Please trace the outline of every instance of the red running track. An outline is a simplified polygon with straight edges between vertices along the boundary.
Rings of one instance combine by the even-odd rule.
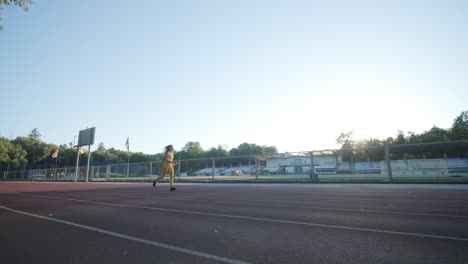
[[[155,188],[148,184],[74,183],[46,183],[0,182],[0,255],[3,263],[376,263],[468,263],[468,185],[430,185],[352,184],[178,184],[176,192],[168,192],[168,185],[159,185]]]

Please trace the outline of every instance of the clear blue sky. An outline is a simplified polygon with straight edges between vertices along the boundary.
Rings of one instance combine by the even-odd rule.
[[[149,153],[161,152],[163,147],[172,142],[178,150],[188,141],[200,141],[204,148],[224,144],[231,148],[245,142],[277,146],[280,151],[295,151],[336,147],[335,140],[341,132],[352,130],[359,136],[383,138],[396,135],[397,130],[421,132],[435,125],[448,129],[459,113],[468,109],[468,1],[397,0],[387,1],[308,1],[203,0],[140,1],[90,0],[86,1],[37,0],[27,13],[14,6],[3,9],[3,24],[5,28],[0,34],[0,136],[9,137],[24,136],[34,127],[39,129],[45,141],[58,144],[69,143],[81,128],[97,126],[96,142],[105,142],[106,147],[124,148],[125,139],[129,136],[131,150]]]

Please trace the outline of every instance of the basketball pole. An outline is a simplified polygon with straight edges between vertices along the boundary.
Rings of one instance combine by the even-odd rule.
[[[55,159],[56,163],[55,161],[54,174],[54,180],[56,177],[57,165],[58,157],[58,155]]]
[[[86,178],[86,182],[88,182],[89,176],[90,161],[91,151],[90,152],[91,145],[89,145],[88,150],[88,154],[87,167]]]
[[[90,157],[91,155],[90,148],[91,150],[91,145],[94,144],[95,132],[95,127],[91,127],[93,128],[86,128],[85,130],[81,130],[79,131],[77,148],[77,161],[76,166],[75,181],[76,183],[78,179],[79,167],[79,162],[80,150],[81,146],[85,146],[88,145],[88,156],[86,174],[86,182],[88,182],[89,178]]]
[[[75,180],[73,181],[77,182],[78,175],[79,171],[78,172],[79,160],[80,152],[80,148],[81,147],[77,146],[77,156],[76,165],[75,176]]]

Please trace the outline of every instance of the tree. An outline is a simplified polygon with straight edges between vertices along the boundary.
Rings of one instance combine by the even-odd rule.
[[[106,162],[111,163],[127,163],[128,156],[128,152],[127,151],[117,150],[113,148],[112,148],[108,150],[108,154],[106,156]]]
[[[207,158],[212,157],[225,157],[229,156],[229,155],[228,151],[220,146],[219,146],[216,148],[213,147],[211,148],[202,155]]]
[[[375,139],[371,138],[369,139],[357,140],[353,138],[353,134],[352,130],[341,134],[336,140],[337,144],[342,144],[341,148],[337,152],[343,159],[343,161],[351,162],[362,161],[373,161],[380,160],[384,159],[385,155],[383,149],[384,143],[390,143],[394,141],[394,139],[390,137],[385,140]]]
[[[12,143],[11,145],[12,147],[9,153],[10,159],[10,164],[11,168],[18,169],[26,165],[28,161],[27,161],[26,157],[27,153],[22,148],[15,146]]]
[[[105,146],[103,142],[99,143],[97,150],[102,151],[106,151],[106,150]]]
[[[393,140],[393,144],[404,144],[408,143],[404,133],[402,130],[398,130],[398,131],[396,138]]]
[[[142,162],[146,162],[151,161],[148,155],[145,154],[141,152],[138,152],[134,153],[130,153],[130,162],[135,163]]]
[[[429,130],[424,132],[416,137],[417,139],[417,143],[421,143],[438,142],[448,141],[448,131],[444,129],[434,126]]]
[[[204,157],[203,156],[204,151],[199,142],[195,142],[189,141],[180,152],[180,158],[185,159],[191,159]]]
[[[31,166],[35,166],[44,167],[47,162],[51,164],[51,159],[49,159],[52,153],[58,146],[51,144],[47,144],[41,141],[36,139],[38,134],[34,134],[30,133],[30,136],[26,138],[24,137],[17,137],[12,143],[19,146],[26,151],[27,155],[28,164]]]
[[[336,142],[337,144],[341,144],[343,146],[351,146],[354,140],[353,137],[353,132],[351,131],[347,131],[349,132],[341,133],[340,135],[336,140]]]
[[[59,166],[69,166],[73,165],[76,161],[76,149],[65,144],[63,144],[59,146],[59,152],[57,164],[58,162]]]
[[[29,132],[28,137],[35,140],[40,141],[41,135],[38,129],[37,128],[33,128],[35,129],[32,129],[30,133]]]
[[[0,138],[0,163],[2,166],[10,161],[9,152],[11,148],[11,144],[8,139],[1,137]]]
[[[453,124],[448,133],[448,137],[452,140],[468,140],[468,111],[464,111],[456,118],[455,119]]]
[[[354,144],[353,157],[355,161],[379,161],[384,159],[385,157],[384,148],[383,150],[384,143],[382,140],[369,138],[371,139],[367,139],[359,141],[355,143]]]
[[[352,130],[347,132],[339,134],[341,135],[336,139],[336,143],[342,145],[340,151],[339,149],[338,153],[343,159],[343,161],[349,161],[347,162],[353,161],[353,151],[354,143],[353,134]]]
[[[263,149],[264,154],[270,155],[275,154],[279,153],[278,152],[277,148],[274,146],[264,146]]]
[[[231,156],[236,156],[253,155],[276,154],[278,149],[274,146],[261,146],[256,144],[242,143],[236,148],[232,148],[229,152]]]
[[[17,169],[27,164],[27,160],[26,157],[27,153],[19,146],[12,144],[7,138],[0,137],[0,170],[9,169]]]
[[[181,151],[176,151],[175,154],[174,158],[177,160],[184,159],[192,159],[203,158],[205,153],[199,142],[195,142],[189,141],[191,142],[187,142],[185,146],[183,147]],[[199,169],[200,169],[200,161],[185,161],[181,162],[181,170],[184,171],[193,172]],[[163,160],[164,156],[162,154],[159,160]]]
[[[0,0],[0,30],[3,30],[3,27],[1,23],[2,20],[1,13],[3,6],[9,6],[12,4],[18,6],[25,11],[27,11],[29,10],[29,6],[32,4],[32,0]]]

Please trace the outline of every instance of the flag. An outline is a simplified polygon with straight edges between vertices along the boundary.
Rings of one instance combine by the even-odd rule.
[[[125,145],[127,149],[128,152],[129,150],[129,138],[128,136],[125,144]]]
[[[53,158],[57,158],[58,157],[59,149],[57,148],[54,153],[53,153],[51,157]]]

